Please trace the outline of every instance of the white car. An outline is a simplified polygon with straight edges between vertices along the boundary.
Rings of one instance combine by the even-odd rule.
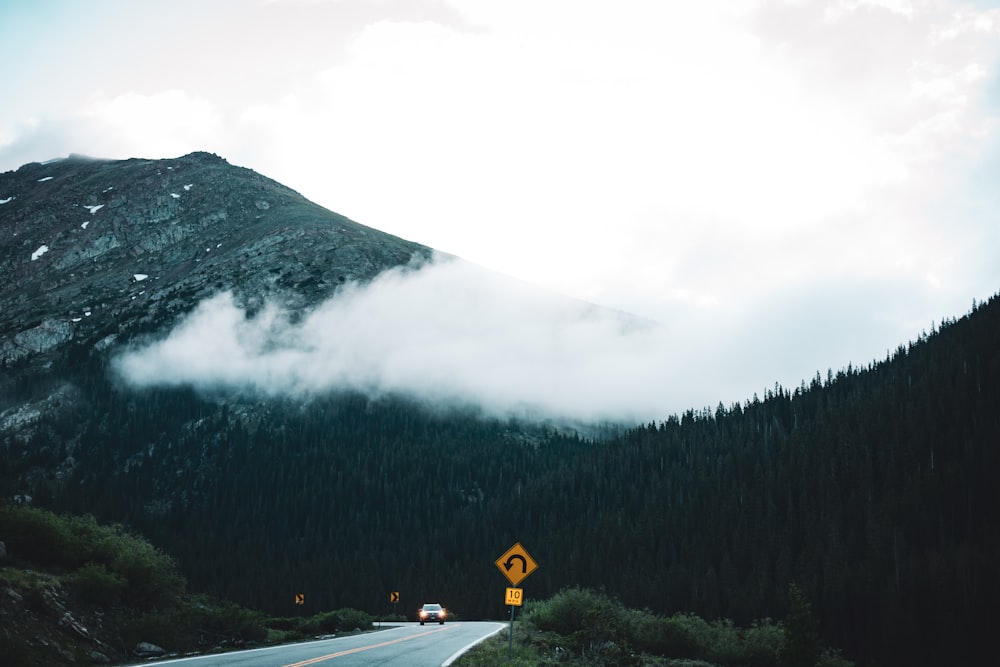
[[[423,605],[418,614],[420,625],[424,625],[428,621],[436,621],[443,626],[447,614],[446,610],[439,604],[435,603],[428,603]]]

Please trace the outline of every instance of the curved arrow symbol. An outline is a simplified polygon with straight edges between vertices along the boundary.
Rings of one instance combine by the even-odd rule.
[[[527,573],[527,562],[524,556],[520,554],[512,554],[507,560],[504,564],[505,569],[509,572],[513,566],[513,561],[518,558],[521,562],[522,568],[522,573]]]

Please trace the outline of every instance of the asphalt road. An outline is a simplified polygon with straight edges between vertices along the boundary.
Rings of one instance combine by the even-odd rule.
[[[442,667],[477,643],[506,627],[502,622],[455,622],[442,625],[421,625],[414,623],[357,635],[206,656],[201,656],[154,662],[135,663],[139,665],[175,665],[187,667],[305,667],[313,665],[324,667]]]

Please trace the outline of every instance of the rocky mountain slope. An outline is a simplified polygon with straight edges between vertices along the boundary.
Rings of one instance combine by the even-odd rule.
[[[84,354],[104,349],[119,339],[172,322],[199,300],[225,289],[232,289],[249,306],[278,291],[293,307],[317,302],[348,280],[367,280],[389,267],[408,262],[415,253],[430,254],[427,248],[365,227],[313,204],[295,192],[248,169],[235,167],[214,154],[194,153],[177,159],[108,161],[75,156],[43,164],[33,163],[0,175],[0,319],[0,365],[28,362],[32,366],[57,362],[69,353]]]
[[[56,483],[75,465],[74,450],[83,424],[57,438],[60,451],[18,448],[33,440],[52,442],[52,423],[86,407],[79,378],[71,379],[69,371],[75,364],[98,362],[136,335],[163,331],[206,297],[228,289],[248,312],[275,295],[292,310],[320,302],[346,281],[366,281],[386,269],[430,254],[430,249],[358,224],[312,203],[283,185],[209,153],[195,153],[175,159],[107,161],[75,156],[42,164],[33,163],[0,175],[0,389],[0,445],[5,452],[0,470],[19,479],[18,489],[32,496],[42,479]],[[46,464],[28,463],[31,458],[44,457]]]

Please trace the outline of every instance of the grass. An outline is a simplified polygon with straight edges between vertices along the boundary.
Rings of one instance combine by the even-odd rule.
[[[0,567],[0,582],[10,585],[25,588],[35,588],[39,586],[60,583],[60,578],[55,575],[24,569],[9,567]]]
[[[453,663],[454,667],[489,667],[501,665],[519,667],[527,667],[552,664],[558,664],[554,662],[546,662],[535,647],[526,644],[517,640],[520,629],[515,623],[515,640],[512,653],[510,651],[509,632],[505,629],[476,646]]]

